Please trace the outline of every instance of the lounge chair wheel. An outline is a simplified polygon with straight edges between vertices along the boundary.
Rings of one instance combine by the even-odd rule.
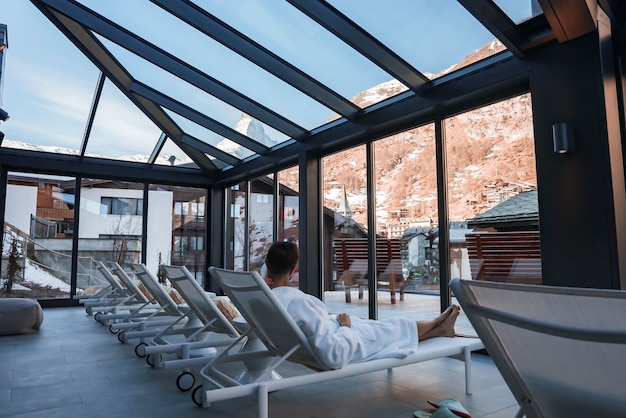
[[[114,330],[112,327],[113,324],[110,324],[108,328],[111,333],[113,334],[117,334],[119,332],[118,330]]]
[[[146,356],[145,351],[145,347],[147,347],[147,344],[142,342],[135,346],[135,355],[136,353],[137,357],[142,358]]]
[[[147,364],[151,367],[155,367],[155,364],[163,362],[162,361],[161,354],[159,353],[155,354],[149,354],[146,356],[146,360]]]
[[[87,307],[86,309],[86,313],[89,315],[93,314],[92,313],[92,309],[91,307]]]
[[[125,343],[125,338],[124,340],[125,332],[123,331],[117,333],[117,337],[120,343]]]
[[[102,323],[100,317],[101,319],[102,312],[96,312],[93,317],[95,321],[96,321],[100,323]]]
[[[177,378],[176,382],[177,388],[181,391],[185,392],[188,391],[193,388],[193,387],[195,383],[195,378],[193,374],[191,372],[185,371],[180,374]]]
[[[198,406],[202,407],[202,385],[201,385],[192,390],[192,401]]]

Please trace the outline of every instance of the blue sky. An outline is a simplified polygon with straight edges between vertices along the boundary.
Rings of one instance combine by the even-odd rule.
[[[0,5],[0,22],[8,26],[9,47],[6,51],[2,108],[9,112],[11,119],[0,126],[7,139],[38,145],[55,146],[79,150],[99,71],[29,0],[1,0]],[[348,98],[365,89],[389,80],[389,76],[340,43],[285,2],[276,0],[202,0],[197,3],[298,67],[303,69]],[[174,23],[169,15],[145,0],[83,0],[84,4],[133,30],[212,76],[310,129],[323,123],[333,114],[327,109],[261,71],[215,42]],[[382,2],[378,0],[330,0],[332,4],[401,55],[422,72],[436,73],[457,62],[470,52],[486,44],[494,37],[477,24],[457,2],[452,0],[394,0]],[[129,154],[149,154],[161,132],[111,84],[106,84],[87,152],[114,158]],[[120,61],[140,80],[156,86],[168,94],[183,94],[186,103],[232,127],[241,116],[239,111],[215,100],[177,80],[157,67],[141,61],[107,40],[101,41],[119,55]],[[497,2],[507,4],[513,14],[528,15],[529,1],[509,0]],[[182,154],[174,145],[163,153]]]

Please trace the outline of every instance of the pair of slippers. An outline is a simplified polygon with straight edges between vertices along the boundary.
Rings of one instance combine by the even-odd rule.
[[[465,418],[471,418],[471,416],[465,408],[457,401],[448,397],[438,402],[426,401],[432,406],[437,409],[431,413],[418,410],[414,412],[414,418],[456,418],[460,417]]]

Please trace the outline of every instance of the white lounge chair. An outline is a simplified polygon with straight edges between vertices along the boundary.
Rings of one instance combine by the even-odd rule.
[[[132,294],[132,300],[137,302],[131,303],[116,304],[109,309],[98,310],[97,306],[95,309],[94,319],[104,325],[110,324],[116,322],[127,322],[140,320],[145,318],[158,310],[158,305],[153,297],[149,297],[141,291],[133,279],[129,277],[120,265],[116,262],[110,262],[104,263],[100,261],[96,265],[101,274],[110,282],[114,281],[120,283],[130,296]]]
[[[144,287],[156,302],[156,310],[146,317],[142,319],[114,323],[109,326],[113,331],[121,331],[116,334],[120,342],[125,343],[137,339],[141,340],[135,348],[135,353],[140,357],[145,356],[140,353],[139,348],[146,344],[153,338],[167,328],[169,333],[173,333],[178,332],[172,328],[190,327],[190,329],[186,329],[180,332],[194,332],[189,330],[198,324],[189,321],[189,316],[185,315],[190,311],[188,307],[180,306],[176,303],[158,282],[156,278],[143,265],[137,264],[132,264],[135,276],[143,285]],[[151,358],[147,358],[148,363],[151,364]]]
[[[82,299],[80,301],[86,308],[88,314],[111,312],[117,312],[122,308],[126,310],[132,310],[148,302],[147,298],[137,289],[130,287],[123,286],[118,278],[112,275],[110,271],[102,261],[95,261],[96,270],[110,283],[111,291],[103,297]],[[93,316],[97,320],[96,315]]]
[[[455,279],[449,284],[460,305],[471,322],[520,406],[517,416],[554,418],[567,417],[626,417],[626,306],[626,291],[570,288],[461,280]]]
[[[136,349],[138,355],[147,355],[151,365],[162,368],[179,368],[183,370],[176,380],[177,387],[183,391],[191,389],[195,383],[195,376],[190,372],[191,367],[204,365],[218,353],[216,347],[227,346],[239,339],[240,334],[226,318],[198,283],[184,266],[162,266],[169,281],[184,300],[188,308],[185,316],[192,318],[184,328],[176,329],[177,323],[173,323],[162,330],[147,342],[139,344]],[[151,277],[150,273],[143,264],[134,264],[133,268],[139,277]],[[173,354],[174,358],[164,358],[162,354]]]
[[[269,288],[257,272],[238,272],[210,267],[209,272],[232,302],[239,310],[250,326],[250,332],[254,332],[266,346],[273,365],[267,369],[266,374],[244,384],[233,379],[219,368],[222,364],[238,361],[247,358],[240,353],[233,353],[228,350],[223,351],[200,371],[202,378],[202,385],[193,390],[192,397],[194,402],[205,407],[214,401],[235,398],[254,394],[258,395],[258,417],[268,417],[268,395],[270,391],[310,384],[387,369],[448,356],[464,356],[466,372],[466,392],[471,393],[470,376],[471,352],[484,347],[478,338],[435,338],[420,342],[416,353],[402,359],[390,358],[350,364],[343,368],[331,370],[320,360],[307,338]],[[280,379],[267,379],[267,375],[279,365],[287,360],[304,364],[319,371]]]
[[[163,328],[183,317],[184,312],[176,306],[172,299],[165,296],[158,289],[146,290],[145,294],[139,288],[134,279],[130,277],[118,263],[109,261],[108,266],[101,266],[102,272],[117,279],[134,294],[136,299],[142,299],[141,305],[121,305],[107,312],[99,311],[93,317],[103,324],[109,324],[109,329],[112,333],[117,334],[118,340],[123,343],[127,342],[132,339],[150,337],[155,335]]]

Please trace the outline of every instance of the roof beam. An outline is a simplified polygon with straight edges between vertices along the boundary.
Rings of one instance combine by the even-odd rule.
[[[188,144],[194,148],[207,153],[230,165],[236,165],[242,161],[240,159],[227,153],[192,136],[187,134],[183,134],[181,140],[183,144]]]
[[[135,81],[130,87],[130,91],[141,96],[186,118],[200,125],[253,151],[260,154],[264,154],[269,151],[269,147],[257,142],[233,129],[162,93],[140,82]]]
[[[506,46],[506,48],[519,58],[524,58],[524,53],[523,46],[524,42],[517,27],[503,11],[490,0],[484,0],[480,1],[474,0],[457,0],[460,4],[472,14],[478,21]]]
[[[161,134],[148,160],[148,164],[154,164],[164,145],[167,139],[167,135],[165,133],[161,133]]]
[[[65,15],[76,23],[84,26],[128,50],[136,55],[182,79],[211,95],[225,102],[247,114],[265,123],[290,137],[297,139],[306,134],[306,130],[294,123],[246,96],[224,84],[178,58],[126,29],[114,23],[85,7],[69,0],[30,0],[46,4],[49,7]]]
[[[427,77],[417,70],[395,53],[327,2],[318,0],[287,0],[288,2],[356,50],[375,64],[414,91],[418,91],[420,87],[429,81]]]
[[[209,187],[213,182],[213,177],[197,167],[193,169],[179,166],[151,165],[136,162],[113,160],[73,155],[7,148],[2,148],[0,155],[0,165],[10,171],[47,173],[65,176],[72,175],[85,178],[96,178],[164,184],[173,184],[204,188]]]
[[[214,39],[255,64],[342,116],[349,119],[359,112],[360,108],[331,89],[289,63],[256,42],[198,6],[187,0],[150,0],[154,3],[206,35]]]

